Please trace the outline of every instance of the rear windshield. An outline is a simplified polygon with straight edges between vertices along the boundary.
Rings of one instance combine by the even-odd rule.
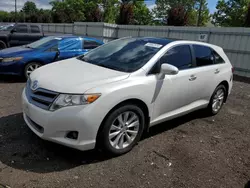
[[[41,48],[45,48],[49,46],[51,46],[51,44],[55,44],[54,45],[58,44],[59,41],[63,39],[62,38],[51,36],[50,37],[46,37],[41,39],[37,41],[27,45],[26,47],[29,48],[36,49]]]
[[[127,39],[122,39],[110,42],[93,50],[89,52],[85,55],[78,58],[89,63],[108,68],[119,71],[126,72],[133,72],[137,70],[147,63],[165,44],[162,44],[158,41],[151,40],[146,38],[125,38]]]

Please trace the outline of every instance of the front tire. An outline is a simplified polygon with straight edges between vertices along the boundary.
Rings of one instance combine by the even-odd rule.
[[[122,106],[121,106],[111,112],[105,120],[103,125],[98,135],[97,141],[99,146],[105,151],[112,155],[120,155],[128,152],[137,144],[141,137],[145,126],[145,117],[143,111],[138,106],[131,104],[127,104]]]
[[[207,108],[208,113],[211,115],[216,115],[221,109],[225,101],[226,95],[227,94],[226,89],[224,85],[219,85],[215,90],[210,100],[210,102]]]
[[[24,76],[27,80],[28,79],[31,73],[36,69],[42,66],[41,64],[36,62],[31,62],[33,63],[29,63],[25,66],[24,71]]]

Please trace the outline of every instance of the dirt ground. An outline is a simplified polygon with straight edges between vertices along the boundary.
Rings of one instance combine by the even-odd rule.
[[[152,188],[165,187],[182,188],[186,187],[195,188],[244,188],[250,179],[250,84],[235,81],[232,93],[222,111],[214,117],[206,117],[202,111],[198,111],[177,119],[160,124],[150,129],[150,133],[130,152],[122,156],[114,158],[108,158],[96,151],[81,152],[41,140],[29,130],[22,119],[21,108],[21,93],[24,83],[7,78],[0,78],[0,184],[4,187],[8,186],[12,188],[27,187],[39,187],[57,188],[72,187],[78,188],[103,187],[135,187],[139,188],[148,187]]]

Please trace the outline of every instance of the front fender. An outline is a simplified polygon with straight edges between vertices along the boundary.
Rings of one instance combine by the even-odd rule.
[[[156,84],[154,84],[154,80],[145,78],[147,77],[138,77],[136,78],[129,78],[124,80],[103,85],[103,86],[91,89],[86,91],[85,93],[101,93],[101,97],[95,102],[98,107],[98,108],[102,109],[99,113],[100,117],[104,118],[108,112],[112,109],[118,104],[124,101],[131,99],[138,99],[142,101],[147,105],[149,113],[149,116],[152,116],[154,102],[153,104],[153,96],[154,98]]]

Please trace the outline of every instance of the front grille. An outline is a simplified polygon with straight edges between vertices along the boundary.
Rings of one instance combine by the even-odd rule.
[[[49,109],[51,105],[54,101],[58,95],[59,93],[52,91],[47,90],[42,88],[39,88],[33,91],[30,87],[30,81],[28,81],[26,87],[26,95],[29,102],[34,105],[40,108],[47,110],[49,110]]]

